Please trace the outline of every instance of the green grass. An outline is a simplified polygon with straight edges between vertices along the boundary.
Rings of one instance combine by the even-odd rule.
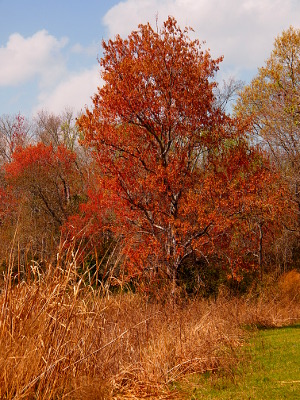
[[[233,370],[221,371],[216,374],[207,373],[199,377],[194,376],[188,383],[189,388],[193,387],[186,398],[192,400],[198,400],[202,399],[209,400],[216,399],[229,400],[240,399],[238,400],[249,399],[254,400],[263,399],[270,400],[295,399],[300,399],[300,324],[294,326],[275,329],[271,329],[259,330],[242,350],[242,360]]]

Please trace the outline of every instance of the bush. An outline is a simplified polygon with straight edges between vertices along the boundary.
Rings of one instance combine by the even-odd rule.
[[[278,284],[281,296],[285,299],[289,301],[300,301],[300,273],[296,270],[294,269],[284,274],[280,277]]]

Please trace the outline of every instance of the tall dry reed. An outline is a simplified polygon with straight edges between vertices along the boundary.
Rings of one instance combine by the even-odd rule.
[[[269,298],[253,295],[247,298],[232,298],[226,293],[221,293],[216,301],[198,299],[179,301],[152,302],[143,295],[127,293],[113,295],[102,289],[94,289],[79,276],[74,265],[70,262],[67,269],[49,266],[46,271],[41,272],[37,266],[32,266],[28,278],[15,283],[11,267],[1,283],[0,309],[0,399],[65,399],[178,398],[178,393],[170,390],[171,384],[188,374],[230,367],[236,360],[235,350],[244,343],[245,331],[240,327],[244,324],[278,325],[290,323],[300,317],[299,307],[295,307],[295,301],[287,296],[283,302],[269,293]]]

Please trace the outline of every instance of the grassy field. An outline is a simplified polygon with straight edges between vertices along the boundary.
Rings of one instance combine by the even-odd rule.
[[[233,296],[224,288],[216,299],[192,298],[168,296],[160,297],[154,300],[139,293],[124,293],[116,294],[91,286],[78,272],[73,262],[63,268],[59,265],[42,270],[35,266],[28,274],[26,279],[18,281],[10,269],[0,283],[0,398],[8,400],[34,399],[43,400],[66,399],[70,400],[143,399],[178,399],[185,396],[190,399],[213,398],[242,399],[242,390],[248,398],[282,399],[282,392],[294,395],[299,387],[297,372],[293,361],[299,354],[299,339],[295,347],[298,328],[262,331],[256,336],[252,333],[257,325],[271,328],[287,326],[300,321],[300,273],[291,272],[259,290],[255,288],[246,295],[238,297]],[[189,376],[199,377],[192,390],[190,382],[177,387],[176,382],[186,382]],[[261,392],[267,392],[266,397],[259,397]],[[250,326],[251,330],[247,332],[244,326]]]
[[[272,329],[266,329],[258,331],[250,341],[243,349],[240,355],[241,361],[239,365],[232,371],[220,371],[216,374],[208,373],[202,375],[201,378],[196,377],[190,382],[191,386],[194,384],[194,389],[185,397],[194,400],[198,400],[202,399],[211,400],[215,399],[230,400],[241,400],[245,399],[262,400],[300,399],[300,324],[288,327]]]

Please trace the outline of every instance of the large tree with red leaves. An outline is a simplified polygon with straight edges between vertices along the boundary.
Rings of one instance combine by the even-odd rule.
[[[187,29],[181,30],[174,19],[169,17],[159,32],[154,31],[150,25],[141,25],[125,39],[118,37],[103,44],[104,55],[100,62],[104,84],[93,97],[93,111],[87,110],[78,121],[79,128],[84,135],[84,143],[93,150],[94,157],[99,167],[99,192],[91,198],[89,205],[108,228],[124,236],[127,266],[131,275],[145,269],[159,271],[167,275],[175,284],[179,267],[193,254],[204,258],[213,253],[233,270],[246,263],[251,266],[256,262],[248,256],[250,249],[236,251],[238,237],[245,237],[249,234],[248,224],[243,216],[246,209],[253,215],[258,192],[266,189],[265,180],[257,178],[265,173],[261,154],[247,146],[244,133],[247,126],[239,121],[230,119],[216,105],[214,94],[215,83],[213,79],[221,59],[213,60],[208,52],[202,50],[200,42],[189,38]],[[249,204],[249,195],[251,195],[251,211]],[[271,211],[266,209],[265,215]]]

